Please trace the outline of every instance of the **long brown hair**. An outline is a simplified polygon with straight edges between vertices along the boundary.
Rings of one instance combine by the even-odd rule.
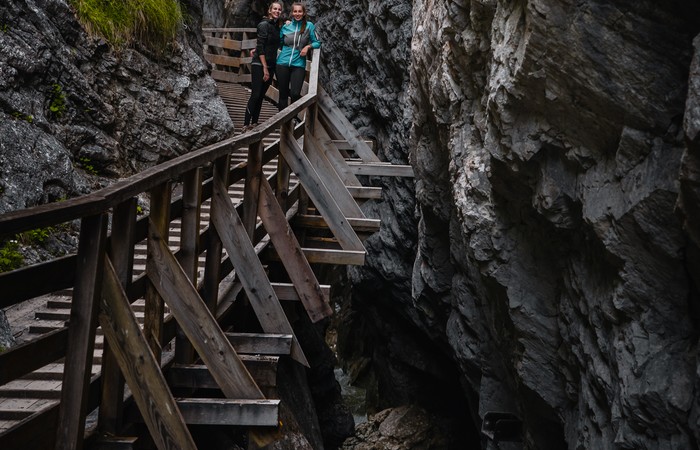
[[[301,2],[295,2],[291,5],[292,11],[295,6],[299,6],[301,7],[303,12],[301,32],[302,33],[305,31],[307,23],[307,12],[305,4]]]

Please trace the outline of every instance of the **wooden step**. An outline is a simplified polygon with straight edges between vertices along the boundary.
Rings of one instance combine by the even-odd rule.
[[[364,265],[366,252],[362,251],[326,249],[304,248],[301,249],[309,263],[314,264],[359,265]],[[272,246],[268,246],[264,252],[263,259],[267,259],[275,261],[282,261]]]
[[[279,300],[292,301],[299,301],[301,300],[293,284],[291,283],[272,282],[271,284]],[[320,285],[325,301],[328,302],[330,301],[330,285]]]
[[[175,364],[164,373],[170,386],[176,388],[203,389],[219,389],[218,385],[205,365],[185,365]],[[275,356],[239,355],[246,368],[253,378],[258,386],[262,388],[276,387],[277,383],[277,366],[279,358]]]
[[[307,215],[299,214],[294,217],[292,223],[294,226],[307,228],[320,229],[328,229],[328,224],[323,216],[315,215]],[[346,218],[347,221],[356,232],[377,232],[380,228],[381,220],[377,219],[361,218]]]
[[[240,354],[275,355],[289,355],[290,353],[293,336],[289,334],[244,333],[227,332],[225,334],[233,346],[236,352]]]
[[[187,399],[176,399],[177,404],[186,423],[192,425],[214,425],[259,426],[271,427],[279,425],[279,408],[280,400],[261,399],[257,400],[190,398],[189,398]]]
[[[354,162],[347,162],[348,165],[352,173],[356,175],[379,176],[408,177],[414,177],[413,167],[409,165],[397,165],[389,163],[376,163]]]

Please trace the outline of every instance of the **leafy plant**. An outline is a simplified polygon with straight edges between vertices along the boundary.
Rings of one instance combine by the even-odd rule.
[[[51,99],[49,106],[49,109],[52,115],[59,118],[65,113],[66,109],[66,98],[61,86],[58,84],[52,84]]]
[[[92,161],[87,157],[80,157],[79,160],[80,166],[88,173],[92,175],[98,175],[98,172],[92,163]]]
[[[8,24],[5,23],[0,26],[0,31],[4,32],[2,33],[7,33],[9,31],[9,27]]]
[[[77,12],[79,18],[89,32],[100,35],[113,45],[117,47],[123,47],[137,41],[154,51],[161,51],[170,42],[174,39],[183,22],[183,14],[179,1],[175,0],[109,0],[70,0]]]
[[[47,227],[45,228],[40,228],[23,232],[17,235],[17,240],[25,245],[39,245],[44,244],[51,234],[55,231],[53,227]]]
[[[23,265],[24,261],[24,257],[19,251],[19,243],[15,240],[9,240],[0,249],[0,272],[5,272],[17,269]]]

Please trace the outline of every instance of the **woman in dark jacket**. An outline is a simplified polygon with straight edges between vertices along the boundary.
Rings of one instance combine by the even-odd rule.
[[[272,2],[268,9],[268,15],[257,25],[257,45],[251,62],[252,90],[246,109],[244,119],[244,132],[256,126],[257,124],[265,93],[271,84],[275,72],[277,53],[280,46],[280,17],[283,7],[281,2]]]

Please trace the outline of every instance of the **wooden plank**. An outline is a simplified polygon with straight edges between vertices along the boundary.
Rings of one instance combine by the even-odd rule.
[[[154,248],[153,269],[147,272],[170,308],[171,312],[201,358],[209,368],[226,397],[247,399],[264,398],[262,394],[208,308],[170,251],[165,242],[158,240],[158,246]]]
[[[384,163],[377,164],[349,162],[348,165],[352,172],[357,175],[380,176],[407,177],[414,177],[414,172],[412,166],[408,165],[399,165]]]
[[[112,223],[112,234],[109,241],[109,253],[116,273],[122,287],[126,290],[133,277],[134,238],[137,210],[137,198],[131,198],[114,208]],[[102,370],[102,401],[99,409],[98,422],[98,430],[105,435],[115,435],[120,431],[123,411],[124,385],[125,381],[118,366],[118,362],[108,344],[104,344]]]
[[[154,257],[153,253],[158,247],[158,240],[164,239],[167,244],[169,225],[169,211],[171,195],[171,182],[165,182],[150,191],[150,210],[148,226],[148,240],[147,245],[148,251],[146,265],[147,273]],[[160,361],[162,351],[161,345],[164,311],[164,302],[158,291],[157,287],[152,282],[147,284],[145,299],[145,304],[143,330],[156,359]]]
[[[281,140],[286,144],[280,146],[280,150],[287,162],[298,177],[314,204],[325,218],[331,230],[344,249],[356,251],[365,251],[360,239],[348,224],[346,218],[335,201],[332,195],[324,184],[306,156],[289,133],[282,133]]]
[[[303,248],[301,249],[309,263],[314,264],[356,265],[363,265],[365,260],[365,252],[358,251],[326,249]],[[265,251],[263,257],[276,261],[282,260],[273,247],[268,247]]]
[[[4,273],[0,273],[0,284],[3,294],[0,298],[0,310],[12,306],[22,301],[71,287],[74,281],[77,256],[71,255]]]
[[[292,301],[299,301],[301,300],[293,284],[292,283],[288,283],[272,282],[273,289],[274,289],[279,300]],[[324,297],[324,301],[329,302],[330,300],[330,285],[320,285],[320,287]]]
[[[270,333],[293,334],[293,330],[279,302],[262,265],[248,236],[244,226],[227,193],[226,188],[221,180],[217,180],[212,200],[213,206],[211,220],[218,232],[230,258],[245,289],[251,304],[264,331]],[[302,364],[308,367],[308,363],[295,336],[292,346],[291,356]]]
[[[282,262],[290,279],[294,285],[305,308],[312,322],[316,322],[333,314],[330,305],[326,303],[318,281],[311,267],[300,250],[300,246],[282,210],[276,200],[271,187],[264,177],[261,181],[260,201],[258,211],[264,225],[277,251],[282,257]]]
[[[94,216],[88,216],[81,221],[81,225],[76,272],[76,282],[74,287],[70,321],[71,325],[68,330],[68,348],[65,360],[61,404],[56,431],[56,449],[64,450],[73,449],[80,450],[83,446],[88,389],[90,380],[98,310],[106,245],[107,215],[102,214]]]
[[[222,81],[232,83],[250,83],[253,77],[249,74],[242,74],[212,69],[211,74],[212,78],[217,81]]]
[[[352,173],[347,165],[345,158],[336,146],[326,131],[318,117],[316,119],[317,124],[313,134],[315,138],[318,142],[320,147],[338,175],[343,181],[345,185],[356,186],[362,186],[362,185],[355,175]]]
[[[265,355],[287,355],[291,352],[292,335],[284,334],[258,333],[248,333],[226,332],[226,336],[233,346],[237,353],[241,353]]]
[[[328,228],[327,224],[323,216],[313,215],[301,215],[299,214],[294,217],[292,224],[296,227],[303,227],[319,229],[323,229]],[[348,222],[356,232],[376,232],[380,230],[381,219],[356,218],[347,218]]]
[[[174,364],[167,370],[166,375],[169,383],[172,387],[192,389],[219,389],[219,386],[205,365],[184,365]],[[253,377],[261,388],[275,387],[277,384],[277,374],[278,356],[240,355],[241,359],[249,372]]]
[[[351,150],[349,151],[354,151],[354,149],[347,140],[343,140],[333,139],[335,140],[331,140],[331,142],[335,147],[337,149],[342,151],[342,150],[346,151]],[[374,143],[373,141],[365,140],[365,144],[373,150]]]
[[[63,328],[49,332],[49,333],[29,342],[21,344],[6,351],[0,354],[0,385],[4,384],[14,379],[32,372],[65,356],[67,347],[68,333],[67,328]]]
[[[354,150],[364,161],[379,161],[379,159],[360,136],[357,130],[344,115],[323,88],[319,86],[317,98],[321,118],[327,130],[332,127]]]
[[[351,186],[346,186],[351,195],[356,199],[382,199],[382,188],[378,187]]]
[[[365,218],[364,214],[354,199],[346,188],[346,183],[339,175],[335,167],[329,160],[323,147],[322,143],[309,133],[307,133],[304,139],[304,148],[307,156],[321,178],[321,180],[333,195],[335,202],[346,217],[350,217]]]
[[[263,172],[262,157],[263,153],[262,140],[250,145],[248,149],[247,169],[243,202],[243,219],[246,230],[252,241],[254,236],[255,228],[257,221],[257,213],[261,179],[263,178]]]
[[[177,403],[186,422],[191,425],[261,426],[278,426],[280,400],[255,400],[221,399],[190,398],[186,399],[177,399]]]
[[[206,254],[204,277],[202,285],[202,297],[210,311],[215,311],[216,304],[218,301],[218,295],[219,285],[221,278],[221,264],[223,247],[222,242],[217,229],[212,227],[210,222],[209,233],[209,239]],[[228,186],[227,180],[229,171],[230,160],[228,155],[216,160],[213,165],[213,187],[221,185]],[[213,201],[210,205],[210,216],[215,214],[218,207]],[[227,189],[224,190],[228,196]]]
[[[221,65],[238,68],[243,64],[248,64],[252,61],[252,57],[244,57],[244,58],[225,55],[215,54],[204,52],[204,56],[207,61],[213,64]]]
[[[285,147],[289,145],[286,140],[280,139],[280,154],[278,158],[278,162],[276,176],[276,195],[277,201],[281,208],[286,211],[288,204],[287,200],[289,187],[290,173],[290,168],[284,156],[285,153],[289,155],[289,150]],[[281,135],[285,135],[292,136],[292,125],[290,121],[282,125],[280,131]]]
[[[183,184],[183,193],[182,197],[183,209],[181,224],[180,249],[178,256],[178,260],[188,278],[193,284],[197,285],[197,277],[200,242],[200,222],[203,174],[200,167],[185,174]],[[175,347],[175,361],[181,363],[189,363],[193,361],[195,356],[194,349],[182,330],[178,326]]]
[[[229,39],[210,36],[205,36],[205,44],[212,47],[216,47],[229,50],[233,50],[240,51],[243,47],[243,43],[239,40],[235,40]]]
[[[130,308],[129,302],[109,260],[105,264],[105,276],[102,300],[102,311],[99,316],[100,322],[107,340],[112,348],[126,379],[135,400],[153,439],[159,449],[179,449],[196,450],[196,446],[169,390],[158,361],[150,350],[149,344]]]

